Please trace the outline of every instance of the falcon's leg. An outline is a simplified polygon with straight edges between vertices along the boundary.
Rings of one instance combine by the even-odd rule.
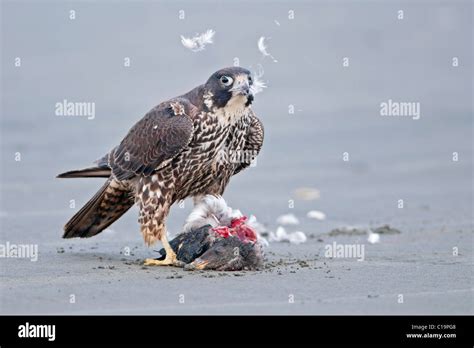
[[[141,226],[141,231],[146,244],[149,246],[155,243],[158,239],[161,241],[166,252],[166,256],[164,260],[146,259],[144,265],[171,265],[180,266],[183,264],[176,259],[178,258],[168,242],[165,224],[165,220],[172,202],[169,198],[169,185],[164,184],[153,176],[150,178],[145,177],[139,182],[138,191],[138,200],[140,211],[139,221]]]
[[[152,259],[151,258],[145,259],[144,265],[149,266],[177,266],[181,267],[184,266],[184,263],[178,260],[176,254],[171,247],[167,239],[166,233],[162,233],[161,241],[165,250],[166,254],[166,256],[164,260],[160,260]]]

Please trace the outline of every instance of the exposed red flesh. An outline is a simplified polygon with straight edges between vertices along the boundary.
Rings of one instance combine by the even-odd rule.
[[[242,242],[246,243],[251,242],[256,242],[257,238],[256,232],[249,226],[245,224],[247,217],[243,216],[243,217],[232,220],[230,226],[220,226],[212,229],[215,233],[219,235],[220,237],[227,238],[231,236],[235,236],[239,238]]]

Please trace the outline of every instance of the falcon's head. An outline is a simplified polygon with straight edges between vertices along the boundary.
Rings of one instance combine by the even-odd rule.
[[[250,70],[238,67],[228,67],[220,70],[214,73],[208,80],[205,85],[206,94],[204,96],[204,102],[209,109],[213,106],[220,108],[227,107],[248,107],[254,99],[252,88],[253,81]]]

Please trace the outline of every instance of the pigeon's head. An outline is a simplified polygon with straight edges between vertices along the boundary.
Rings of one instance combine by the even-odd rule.
[[[215,107],[220,108],[242,108],[250,106],[250,105],[254,99],[252,88],[253,82],[251,72],[246,69],[238,67],[228,67],[220,70],[214,73],[208,80],[205,85],[204,103],[209,108]]]
[[[255,243],[244,243],[236,236],[233,236],[217,240],[207,251],[197,258],[192,263],[185,265],[185,270],[203,270],[210,269],[222,271],[249,270],[259,269],[262,266],[263,256],[260,246]]]

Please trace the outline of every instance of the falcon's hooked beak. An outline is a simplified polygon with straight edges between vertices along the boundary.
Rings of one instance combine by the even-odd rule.
[[[247,96],[250,95],[250,86],[248,81],[247,80],[241,81],[237,80],[234,85],[230,90],[232,92],[234,96],[239,95]]]
[[[250,86],[247,75],[238,75],[234,83],[234,86],[228,91],[232,92],[233,97],[234,96],[242,96],[247,98],[246,106],[250,105],[254,99],[253,92],[252,94]]]

